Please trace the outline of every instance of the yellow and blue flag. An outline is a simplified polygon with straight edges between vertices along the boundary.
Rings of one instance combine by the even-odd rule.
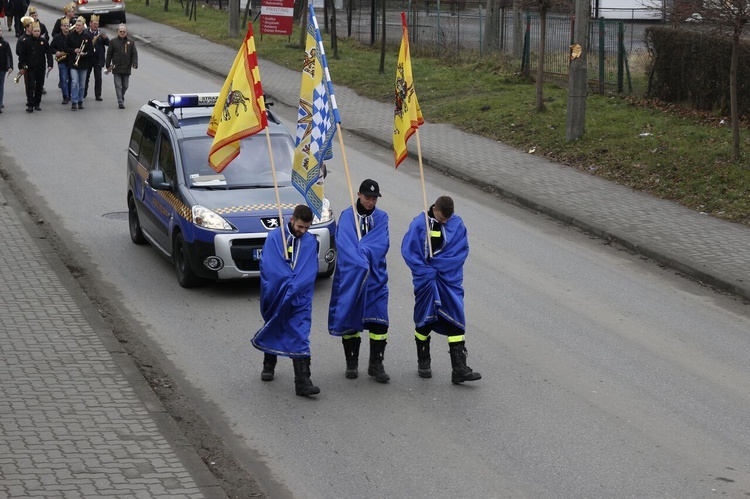
[[[316,216],[321,216],[324,196],[323,181],[323,161],[332,158],[331,144],[336,131],[336,126],[340,119],[320,33],[312,4],[308,4],[309,14],[305,52],[303,65],[294,157],[292,173],[292,183],[305,198],[308,205]]]
[[[247,34],[224,84],[214,107],[207,132],[214,139],[209,152],[209,165],[220,173],[240,153],[240,140],[259,132],[266,128],[268,124],[253,35],[252,24],[249,22]]]
[[[395,104],[393,142],[396,168],[407,156],[407,141],[424,121],[415,91],[410,58],[408,32],[405,13],[402,11],[402,38],[397,65],[395,91]]]

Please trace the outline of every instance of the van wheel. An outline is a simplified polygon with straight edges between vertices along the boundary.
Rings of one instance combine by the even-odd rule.
[[[173,249],[173,259],[176,271],[178,283],[185,288],[195,287],[201,284],[203,280],[195,274],[192,268],[188,250],[185,244],[182,234],[178,232],[175,237]]]
[[[131,239],[134,244],[141,245],[146,243],[146,240],[143,234],[137,212],[135,202],[131,195],[128,199],[128,211],[129,231]]]
[[[325,278],[329,278],[334,274],[335,268],[335,263],[331,264],[326,272],[319,274],[319,276]]]

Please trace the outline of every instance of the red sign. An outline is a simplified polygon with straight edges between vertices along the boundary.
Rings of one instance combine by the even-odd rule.
[[[294,0],[262,0],[261,7],[260,26],[262,34],[292,35],[293,21]]]

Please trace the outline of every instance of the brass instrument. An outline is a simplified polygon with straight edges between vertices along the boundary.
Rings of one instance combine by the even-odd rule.
[[[25,66],[23,69],[19,70],[18,74],[14,77],[14,81],[16,84],[19,83],[19,82],[25,73],[25,72],[27,68]]]
[[[59,63],[59,62],[64,61],[67,57],[68,54],[65,52],[61,52],[61,55],[59,56],[55,55],[54,57],[55,61]]]
[[[77,68],[79,63],[80,58],[84,53],[83,51],[86,41],[85,37],[81,42],[81,46],[79,47],[79,51],[75,59],[73,66]]]

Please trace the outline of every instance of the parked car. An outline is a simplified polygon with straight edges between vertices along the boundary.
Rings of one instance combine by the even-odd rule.
[[[77,15],[83,16],[88,23],[92,14],[97,14],[100,18],[100,24],[103,25],[110,23],[126,23],[125,3],[124,0],[76,0],[76,11]]]
[[[240,154],[219,174],[208,165],[208,155],[213,139],[206,133],[217,94],[169,95],[168,103],[152,100],[140,108],[133,125],[127,157],[127,201],[131,241],[137,244],[148,242],[174,263],[178,281],[182,287],[191,287],[207,280],[239,279],[257,277],[264,242],[269,232],[280,224],[265,132],[241,140]],[[294,207],[306,201],[291,183],[291,168],[294,151],[294,138],[286,127],[268,110],[269,132],[284,219],[287,223]],[[335,267],[335,219],[329,203],[325,198],[321,218],[315,217],[309,231],[317,238],[319,245],[318,271],[321,276],[331,276]]]

